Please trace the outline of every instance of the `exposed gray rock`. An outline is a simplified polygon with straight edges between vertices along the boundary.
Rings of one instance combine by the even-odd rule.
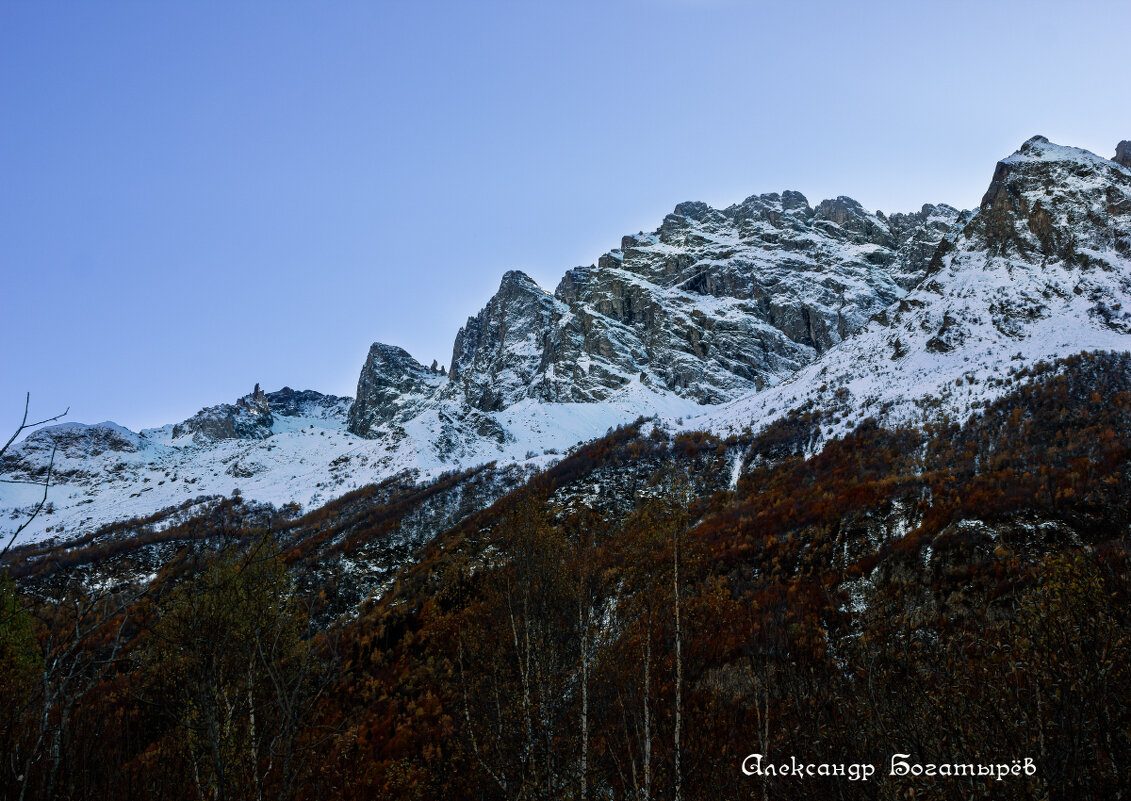
[[[1131,141],[1125,140],[1117,144],[1116,153],[1113,160],[1120,165],[1131,169]]]
[[[31,433],[14,449],[14,453],[41,453],[49,455],[55,450],[56,459],[71,458],[96,457],[106,453],[135,453],[139,450],[140,436],[112,422],[104,422],[91,425],[76,423],[66,423],[50,426]]]
[[[940,243],[954,228],[960,217],[959,210],[945,204],[934,205],[925,204],[920,211],[906,214],[896,213],[886,218],[889,228],[899,245],[893,261],[887,267],[892,279],[905,290],[910,290],[922,280]]]
[[[504,274],[498,291],[476,317],[470,318],[456,336],[451,363],[450,379],[458,384],[468,403],[483,411],[496,411],[510,405],[525,395],[526,388],[541,370],[546,341],[556,316],[554,299],[521,271],[509,271]]]
[[[357,401],[350,415],[350,430],[364,436],[379,436],[382,424],[405,421],[430,404],[446,403],[467,427],[461,405],[486,413],[499,412],[525,398],[555,402],[597,402],[635,381],[707,404],[723,402],[778,382],[848,336],[923,278],[936,246],[960,215],[945,204],[887,218],[870,212],[845,195],[812,207],[798,191],[758,195],[720,211],[700,202],[679,203],[655,232],[622,237],[621,247],[602,256],[595,265],[570,269],[552,295],[519,270],[504,273],[499,289],[478,315],[469,319],[456,335],[448,381],[398,348],[375,344],[359,381]],[[493,431],[491,438],[500,442],[506,433]]]
[[[489,463],[543,465],[604,428],[645,415],[668,419],[664,425],[732,432],[769,423],[792,409],[820,414],[820,438],[846,434],[867,415],[885,424],[967,418],[1007,389],[1014,370],[1088,349],[1131,350],[1131,171],[1123,164],[1036,137],[999,164],[980,209],[961,213],[947,206],[928,206],[909,214],[870,213],[846,196],[812,205],[798,192],[758,195],[720,211],[701,203],[681,203],[654,232],[627,236],[594,264],[569,270],[551,294],[517,271],[506,274],[495,298],[459,332],[450,373],[423,366],[398,347],[373,345],[358,383],[358,402],[286,388],[204,410],[185,422],[134,434],[111,424],[52,427],[13,445],[0,467],[0,517],[12,522],[27,513],[29,494],[21,482],[43,480],[54,452],[52,510],[36,521],[34,536],[72,534],[112,520],[233,492],[313,506],[361,484],[401,475],[406,482],[454,467]],[[694,404],[733,399],[696,417]],[[541,401],[571,402],[571,408],[547,407]],[[600,408],[579,404],[608,399]]]
[[[1086,265],[1096,252],[1111,251],[1125,256],[1131,253],[1131,242],[1127,237],[1127,226],[1131,213],[1125,189],[1131,185],[1131,175],[1109,162],[1084,151],[1050,143],[1044,136],[1035,136],[1025,142],[1017,152],[997,163],[991,183],[981,202],[979,211],[961,231],[968,240],[981,242],[990,254],[1001,257],[1018,257],[1026,260],[1055,259],[1074,265]]]
[[[257,383],[252,393],[239,399],[235,404],[223,404],[203,409],[195,415],[173,427],[172,435],[175,439],[191,434],[196,442],[205,442],[226,439],[261,439],[270,436],[274,421],[267,397]]]
[[[996,165],[990,185],[977,211],[964,213],[935,250],[928,275],[903,298],[874,317],[848,341],[828,351],[782,384],[695,419],[693,425],[732,432],[787,410],[814,410],[824,416],[819,429],[822,438],[846,434],[868,417],[885,426],[968,419],[1008,391],[1016,376],[1038,364],[1090,350],[1131,351],[1131,170],[1089,152],[1034,137]],[[820,447],[816,438],[806,448]]]
[[[359,378],[356,399],[349,412],[348,429],[357,435],[368,437],[383,424],[408,420],[432,398],[444,379],[416,361],[402,348],[381,343],[373,343]]]
[[[922,278],[936,246],[960,214],[950,206],[925,206],[918,212],[886,218],[866,211],[855,200],[842,196],[811,207],[798,191],[755,196],[721,211],[700,202],[680,203],[655,232],[623,237],[621,247],[602,256],[596,265],[568,270],[552,296],[519,271],[507,272],[498,293],[457,334],[446,398],[461,398],[481,411],[498,411],[523,398],[564,402],[599,401],[635,380],[705,403],[718,403],[777,382],[845,338]]]
[[[350,399],[321,393],[311,390],[294,390],[287,386],[280,390],[266,394],[265,398],[274,416],[291,417],[314,417],[323,418],[338,414],[344,406],[350,404]]]

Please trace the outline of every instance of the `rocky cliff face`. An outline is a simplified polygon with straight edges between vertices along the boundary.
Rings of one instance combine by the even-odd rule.
[[[376,344],[361,375],[349,430],[372,437],[385,422],[402,421],[439,400],[484,412],[500,412],[523,400],[569,403],[601,402],[635,383],[704,404],[720,403],[779,382],[850,335],[922,278],[938,243],[960,215],[950,206],[925,206],[915,213],[886,216],[868,211],[846,196],[811,206],[799,192],[755,196],[721,211],[700,203],[680,203],[656,231],[623,237],[621,247],[602,256],[596,265],[571,269],[551,294],[518,270],[505,273],[497,294],[456,335],[448,383],[442,381],[398,349]]]
[[[938,206],[927,204],[918,212],[907,214],[893,214],[886,219],[899,245],[894,262],[888,268],[891,276],[902,289],[909,291],[922,281],[928,270],[939,244],[965,219],[969,219],[975,212],[969,211],[959,214],[951,207],[944,204]]]
[[[388,423],[405,421],[419,412],[425,403],[431,399],[445,379],[434,369],[425,368],[401,348],[380,343],[373,343],[358,381],[357,397],[349,412],[348,429],[362,437]]]
[[[1004,392],[1032,364],[1088,350],[1131,350],[1131,145],[1122,142],[1113,161],[1034,137],[998,165],[979,209],[961,214],[949,206],[928,206],[909,214],[871,213],[846,196],[812,205],[798,192],[758,195],[720,211],[699,203],[680,203],[655,231],[628,236],[591,266],[569,270],[551,294],[518,271],[505,273],[499,291],[456,337],[450,374],[423,366],[398,347],[374,344],[359,378],[357,402],[306,391],[253,392],[238,401],[205,409],[184,422],[135,434],[110,425],[50,428],[17,444],[0,466],[0,519],[16,519],[42,497],[34,481],[44,476],[56,444],[54,511],[38,520],[36,536],[54,536],[237,489],[254,500],[312,506],[366,483],[399,475],[417,481],[493,461],[532,470],[550,464],[575,445],[644,416],[662,427],[731,432],[769,424],[798,408],[821,423],[811,442],[853,429],[866,416],[891,424],[947,415],[964,419]]]
[[[1028,262],[1051,260],[1085,267],[1094,259],[1109,261],[1108,254],[1127,256],[1131,251],[1126,224],[1131,215],[1126,189],[1129,184],[1126,165],[1106,160],[1081,150],[1053,144],[1038,135],[1029,140],[1014,154],[998,163],[990,186],[982,200],[979,213],[962,232],[970,247],[978,247],[992,256],[1015,257]]]
[[[295,390],[289,387],[265,394],[264,397],[272,414],[277,417],[330,419],[341,417],[344,409],[350,405],[352,399],[325,394],[312,390]]]
[[[1113,161],[1125,167],[1131,169],[1131,140],[1124,140],[1117,145],[1116,152]]]
[[[823,435],[850,430],[867,416],[889,424],[946,416],[963,419],[1005,392],[1017,375],[1034,364],[1090,350],[1131,350],[1131,168],[1080,149],[1057,145],[1038,135],[998,164],[979,208],[944,237],[931,260],[926,278],[910,293],[871,320],[865,328],[778,387],[690,421],[689,425],[733,430],[794,408],[819,409],[830,421],[823,428]]]
[[[234,404],[223,404],[203,409],[192,417],[174,426],[171,433],[174,439],[191,435],[197,443],[228,439],[260,439],[269,436],[274,422],[268,398],[256,383],[252,393],[241,398]]]
[[[553,325],[566,309],[521,271],[508,271],[503,276],[499,290],[482,311],[458,331],[454,344],[450,375],[451,380],[470,405],[482,411],[499,411],[524,397],[531,382],[539,380],[545,368],[544,355]]]
[[[456,338],[450,393],[461,392],[469,403],[484,411],[499,410],[524,397],[561,402],[600,401],[636,380],[707,405],[773,385],[846,337],[921,278],[935,246],[959,214],[948,206],[925,206],[920,212],[888,218],[865,211],[858,202],[844,196],[811,207],[799,192],[755,196],[721,211],[700,203],[680,203],[655,232],[623,237],[620,248],[604,255],[596,265],[569,271],[551,296],[520,273],[508,273],[498,293],[478,317],[470,319]]]

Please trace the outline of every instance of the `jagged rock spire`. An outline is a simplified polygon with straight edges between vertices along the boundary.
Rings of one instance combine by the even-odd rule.
[[[1113,161],[1131,170],[1131,140],[1125,140],[1118,143]]]
[[[802,194],[790,191],[754,196],[722,210],[700,202],[680,202],[654,232],[626,236],[593,266],[569,269],[552,296],[521,271],[509,271],[484,309],[459,331],[453,348],[451,381],[444,394],[484,412],[500,411],[525,398],[556,402],[597,402],[639,381],[703,403],[719,403],[776,382],[845,338],[922,278],[936,246],[960,213],[947,205],[925,206],[921,211],[882,217],[844,195],[811,207]]]
[[[440,381],[439,376],[418,362],[404,348],[375,342],[371,347],[358,381],[356,400],[349,413],[349,430],[360,436],[369,436],[373,430],[384,423],[402,419],[411,415],[421,402],[432,396]]]

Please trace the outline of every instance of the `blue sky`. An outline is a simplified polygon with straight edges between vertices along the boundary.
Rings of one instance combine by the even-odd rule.
[[[521,268],[551,290],[565,268],[592,263],[625,233],[653,229],[678,201],[696,199],[723,206],[759,192],[799,189],[813,202],[843,193],[884,211],[911,210],[926,202],[976,205],[997,161],[1034,133],[1110,156],[1118,140],[1131,137],[1131,100],[1125,55],[1131,4],[1124,2],[757,2],[630,0],[597,2],[67,3],[0,1],[0,429],[18,417],[26,390],[42,414],[71,406],[71,421],[115,420],[133,428],[180,420],[206,405],[235,399],[259,383],[351,394],[370,342],[401,344],[422,362],[448,362],[456,329],[486,302],[506,269]]]

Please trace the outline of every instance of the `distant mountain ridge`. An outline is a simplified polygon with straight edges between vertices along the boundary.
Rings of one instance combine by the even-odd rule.
[[[874,214],[844,196],[812,206],[797,192],[763,194],[718,211],[702,203],[680,203],[654,232],[629,235],[591,266],[570,269],[551,293],[517,270],[504,273],[498,292],[456,334],[449,371],[424,366],[399,347],[375,342],[360,373],[356,400],[285,388],[205,409],[185,421],[135,434],[112,424],[54,426],[15,445],[1,465],[0,514],[14,519],[30,505],[57,445],[50,513],[37,520],[32,537],[69,536],[126,516],[143,515],[196,498],[241,493],[258,501],[316,506],[360,485],[397,475],[422,480],[449,470],[495,461],[517,465],[518,474],[546,467],[569,448],[639,416],[655,418],[660,427],[728,431],[762,427],[802,406],[821,413],[823,438],[848,431],[868,416],[894,424],[914,418],[970,414],[1004,391],[1010,369],[1086,350],[1131,350],[1131,143],[1120,143],[1114,161],[1035,137],[997,165],[979,209],[963,213],[947,205],[927,205],[913,214]]]
[[[960,214],[947,205],[925,206],[918,212],[883,217],[844,196],[811,207],[800,192],[758,195],[720,211],[701,203],[680,203],[655,232],[623,237],[621,247],[602,256],[594,266],[570,269],[552,294],[518,270],[505,273],[497,294],[456,333],[448,382],[427,380],[422,366],[390,346],[375,345],[358,384],[358,413],[351,417],[350,431],[361,436],[380,437],[380,424],[440,401],[456,401],[481,412],[499,412],[523,400],[572,403],[601,402],[635,381],[701,404],[719,403],[773,385],[846,337],[922,278],[935,247]],[[403,383],[410,391],[388,393]]]
[[[1038,135],[998,164],[978,210],[960,221],[935,250],[926,278],[903,299],[874,317],[856,336],[775,388],[715,409],[688,422],[690,426],[729,432],[803,405],[837,421],[825,426],[825,436],[847,432],[868,416],[886,425],[929,420],[945,413],[961,419],[1009,391],[1010,375],[1029,365],[1090,350],[1131,351],[1131,168],[1080,149],[1057,145]]]

